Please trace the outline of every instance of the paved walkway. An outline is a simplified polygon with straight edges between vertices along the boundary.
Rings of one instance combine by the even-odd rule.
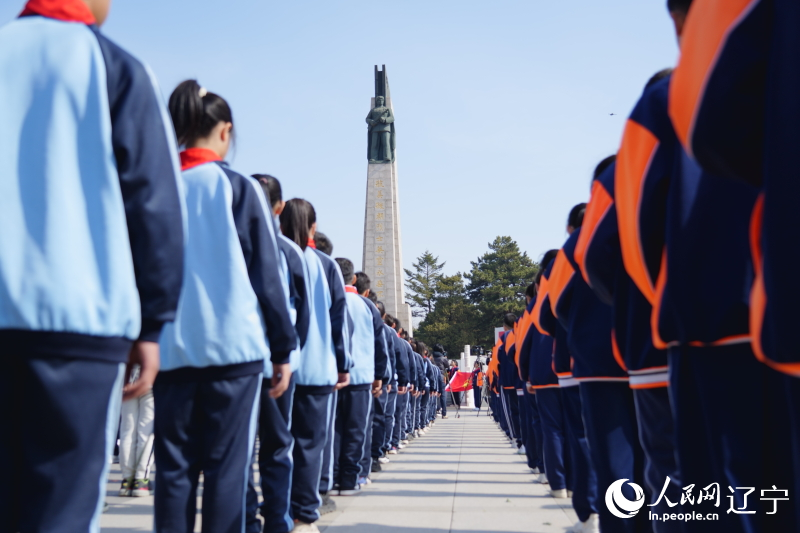
[[[577,520],[568,500],[556,500],[549,496],[549,487],[533,482],[535,478],[529,471],[522,456],[516,455],[507,440],[484,411],[479,418],[472,412],[463,411],[461,418],[440,419],[425,437],[415,440],[398,455],[391,456],[391,463],[383,466],[383,471],[372,475],[374,482],[356,497],[335,497],[338,508],[336,512],[324,515],[317,524],[323,533],[457,533],[480,532],[515,533],[562,533]],[[110,477],[108,502],[111,507],[101,520],[104,533],[121,533],[152,530],[152,498],[120,498],[115,496],[119,486],[120,476],[118,468],[113,468]]]

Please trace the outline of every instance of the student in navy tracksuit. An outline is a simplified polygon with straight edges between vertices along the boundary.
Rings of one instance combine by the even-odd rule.
[[[553,367],[553,338],[543,334],[534,326],[528,329],[523,346],[523,357],[527,351],[527,377],[531,388],[536,391],[534,397],[541,416],[542,434],[542,449],[544,465],[541,478],[549,482],[551,490],[572,489],[572,481],[568,478],[566,465],[569,455],[567,428],[558,380]],[[555,250],[545,254],[541,264],[543,268],[549,264],[555,256]],[[540,270],[535,280],[534,301],[544,270]]]
[[[585,531],[599,531],[598,507],[603,505],[602,500],[598,502],[597,476],[591,459],[591,455],[584,425],[582,404],[579,386],[572,372],[573,361],[567,339],[567,331],[556,318],[552,310],[550,290],[551,277],[559,250],[549,265],[545,267],[540,281],[536,303],[532,312],[533,322],[540,332],[554,339],[553,356],[553,368],[558,378],[570,452],[571,482],[573,489],[572,504],[580,522],[575,528],[581,527]],[[571,233],[582,224],[586,204],[578,204],[572,208],[568,217],[567,232]]]
[[[396,450],[402,449],[404,445],[401,441],[406,439],[406,427],[405,423],[408,404],[409,366],[408,356],[396,331],[388,323],[394,324],[394,319],[388,315],[384,313],[385,329],[385,333],[387,341],[387,345],[393,346],[394,355],[394,359],[396,363],[396,376],[398,397],[394,417],[393,431],[390,443],[392,448]]]
[[[263,530],[273,532],[288,532],[294,527],[289,505],[290,489],[293,463],[292,454],[294,439],[291,433],[291,414],[294,395],[294,379],[291,380],[285,393],[274,399],[272,395],[273,368],[265,361],[261,392],[258,433],[260,444],[258,459],[262,497],[267,504],[259,508],[252,471],[249,482],[247,501],[247,533],[259,533]],[[277,240],[282,268],[284,289],[289,298],[289,309],[298,338],[298,346],[290,354],[290,365],[293,372],[299,367],[301,349],[308,335],[310,306],[308,287],[309,279],[303,250],[283,235],[278,233]],[[258,174],[253,176],[260,184],[271,204],[273,216],[276,222],[285,205],[279,180],[271,176]],[[256,515],[258,510],[265,521],[263,527]]]
[[[672,502],[680,500],[681,480],[676,461],[673,420],[669,402],[667,352],[653,347],[650,328],[651,305],[625,270],[620,245],[620,227],[628,229],[628,213],[621,217],[627,224],[620,226],[615,199],[617,192],[614,181],[619,168],[614,164],[609,164],[607,168],[595,178],[580,237],[576,246],[576,259],[584,278],[598,297],[613,307],[612,348],[616,359],[629,375],[629,383],[634,395],[640,443],[645,454],[645,479],[652,504],[659,503],[650,511],[661,514],[673,512],[662,495]],[[648,83],[642,100],[631,117],[639,124],[648,124],[652,130],[659,131],[658,124],[648,120],[647,107],[651,99],[666,98],[670,69],[657,73]],[[679,531],[683,525],[670,521],[652,523],[656,532]],[[674,135],[672,140],[661,143],[659,151],[674,150]],[[653,213],[633,214],[650,225]],[[622,171],[626,181],[631,178],[639,180],[644,176],[630,176],[627,168]],[[652,159],[657,163],[662,160],[663,152]],[[649,170],[656,172],[659,164],[651,164]],[[623,191],[623,200],[628,199]]]
[[[387,334],[383,320],[385,313],[385,309],[383,303],[377,300],[374,292],[370,290],[367,297],[377,310],[381,325],[381,335],[386,346],[387,358],[387,369],[385,377],[388,381],[387,389],[387,403],[385,415],[385,420],[386,428],[383,443],[380,450],[383,455],[390,453],[395,454],[396,450],[392,451],[391,441],[395,428],[395,416],[397,409],[397,378],[396,367],[397,363],[396,356],[391,337]]]
[[[291,427],[295,442],[293,453],[294,464],[291,489],[291,512],[295,522],[295,531],[317,531],[314,523],[319,517],[318,509],[321,503],[319,492],[324,449],[328,436],[329,421],[333,413],[333,391],[349,384],[349,370],[352,364],[345,347],[346,307],[344,284],[338,266],[331,258],[313,248],[313,234],[316,229],[316,214],[310,203],[301,199],[288,200],[280,216],[281,232],[303,250],[308,268],[311,309],[308,335],[301,353],[300,364],[294,375],[296,384]]]
[[[618,479],[628,479],[640,486],[644,485],[644,457],[639,443],[633,396],[629,386],[627,373],[614,356],[612,345],[612,325],[611,308],[599,300],[580,274],[575,259],[575,249],[582,227],[576,227],[557,256],[549,280],[551,309],[567,332],[567,342],[574,361],[573,376],[579,383],[584,424],[592,460],[597,477],[598,493],[602,494]],[[604,532],[652,531],[651,522],[646,514],[638,514],[633,519],[621,518],[612,514],[607,505],[599,505],[600,525]],[[623,493],[632,502],[638,498],[629,484],[622,486]],[[601,173],[605,160],[595,172]]]
[[[187,218],[186,257],[184,283],[174,325],[169,323],[161,332],[162,368],[154,387],[155,409],[155,454],[156,462],[155,527],[158,532],[193,531],[199,475],[204,474],[202,514],[204,531],[242,531],[245,523],[245,495],[258,413],[260,388],[265,356],[269,353],[274,368],[273,394],[276,398],[287,390],[291,375],[289,354],[297,345],[297,337],[292,324],[284,290],[274,224],[263,192],[257,181],[234,172],[223,161],[230,145],[233,124],[231,110],[223,98],[200,87],[195,80],[184,81],[172,92],[169,106],[179,143],[187,148],[181,154]]]
[[[377,310],[368,299],[359,293],[355,284],[357,279],[352,262],[343,258],[336,258],[343,276],[349,283],[345,286],[348,314],[352,320],[353,326],[350,332],[350,353],[354,364],[350,372],[350,384],[338,391],[334,456],[334,487],[338,486],[338,495],[345,496],[357,494],[361,488],[358,483],[360,471],[360,463],[364,454],[368,420],[371,407],[371,395],[379,391],[385,374],[388,357],[383,331],[383,323]]]
[[[682,37],[682,55],[670,88],[670,116],[683,146],[703,168],[729,180],[728,187],[736,188],[735,179],[755,186],[761,191],[751,217],[750,246],[754,264],[754,276],[749,303],[751,344],[756,358],[774,371],[762,373],[762,412],[771,414],[762,418],[762,427],[753,429],[752,436],[764,435],[761,471],[764,485],[781,487],[781,475],[792,475],[796,491],[800,488],[800,363],[796,340],[798,287],[794,265],[800,254],[793,232],[798,193],[796,148],[800,130],[800,108],[795,94],[800,74],[796,28],[800,19],[800,6],[792,0],[751,1],[726,3],[695,2]],[[796,523],[766,523],[761,527],[794,531],[800,518],[800,507],[795,506]],[[748,400],[758,398],[758,391],[748,388]],[[787,514],[780,511],[775,515],[762,515],[772,520]],[[793,476],[787,467],[791,455],[794,463]],[[720,195],[724,198],[726,185],[720,184]],[[795,450],[779,448],[792,443]],[[758,374],[750,374],[751,383]]]
[[[429,395],[429,382],[426,375],[425,362],[423,358],[418,351],[419,347],[412,338],[409,342],[412,350],[417,372],[418,394],[415,404],[414,428],[418,437],[424,435],[422,420],[424,408],[427,404],[427,400]]]
[[[526,309],[519,323],[519,329],[516,333],[515,345],[517,354],[516,358],[523,394],[521,400],[522,425],[527,427],[527,431],[523,431],[523,435],[526,439],[524,444],[528,465],[532,473],[537,474],[544,471],[542,423],[541,416],[536,399],[536,391],[530,383],[530,366],[531,356],[529,332],[531,328],[535,330],[531,321],[531,313],[535,304],[535,284],[531,283],[526,289]]]
[[[503,342],[498,351],[498,359],[500,371],[500,380],[502,393],[501,398],[503,411],[509,431],[510,439],[515,442],[519,451],[523,445],[520,423],[519,401],[516,391],[516,384],[519,380],[518,371],[513,359],[515,348],[512,340],[508,340],[513,337],[513,328],[517,317],[511,313],[506,313],[503,318],[505,331],[502,335]]]
[[[174,132],[150,70],[99,32],[110,2],[55,1],[31,0],[19,18],[0,28],[0,110],[4,131],[0,152],[0,393],[0,464],[6,477],[0,489],[0,527],[3,531],[80,532],[98,531],[108,459],[113,450],[121,402],[148,393],[158,370],[158,337],[163,325],[174,319],[183,275],[183,233]],[[140,379],[123,389],[125,361],[141,366]]]

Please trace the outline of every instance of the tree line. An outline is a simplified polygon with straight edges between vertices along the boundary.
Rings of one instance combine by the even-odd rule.
[[[429,345],[440,342],[451,357],[459,355],[465,345],[479,345],[488,350],[494,345],[494,328],[502,323],[502,314],[510,312],[520,315],[525,309],[525,290],[538,272],[539,264],[533,261],[525,252],[521,252],[516,242],[510,236],[499,236],[489,245],[489,250],[471,263],[471,269],[468,273],[444,274],[445,262],[439,262],[439,258],[427,250],[412,264],[413,270],[405,269],[406,301],[411,305],[413,316],[424,318],[415,330],[414,336]]]

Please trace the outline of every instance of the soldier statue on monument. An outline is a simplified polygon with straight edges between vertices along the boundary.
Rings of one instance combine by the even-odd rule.
[[[369,163],[391,163],[394,159],[395,140],[394,117],[392,111],[389,107],[384,105],[386,99],[382,96],[375,97],[375,107],[371,109],[366,119],[369,128],[369,136],[368,155]]]

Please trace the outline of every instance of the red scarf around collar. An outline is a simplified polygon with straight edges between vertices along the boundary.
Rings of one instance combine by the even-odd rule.
[[[180,153],[181,170],[186,170],[210,162],[222,160],[217,153],[209,149],[203,148],[188,148]]]
[[[87,5],[81,0],[29,0],[27,3],[20,16],[38,15],[58,20],[69,22],[77,22],[89,25],[96,24],[96,19]]]
[[[356,288],[354,286],[350,285],[346,285],[345,287],[345,291],[349,293],[358,294],[358,292]]]
[[[317,249],[314,239],[311,237],[309,237],[308,241],[307,246],[312,248],[313,249]]]

